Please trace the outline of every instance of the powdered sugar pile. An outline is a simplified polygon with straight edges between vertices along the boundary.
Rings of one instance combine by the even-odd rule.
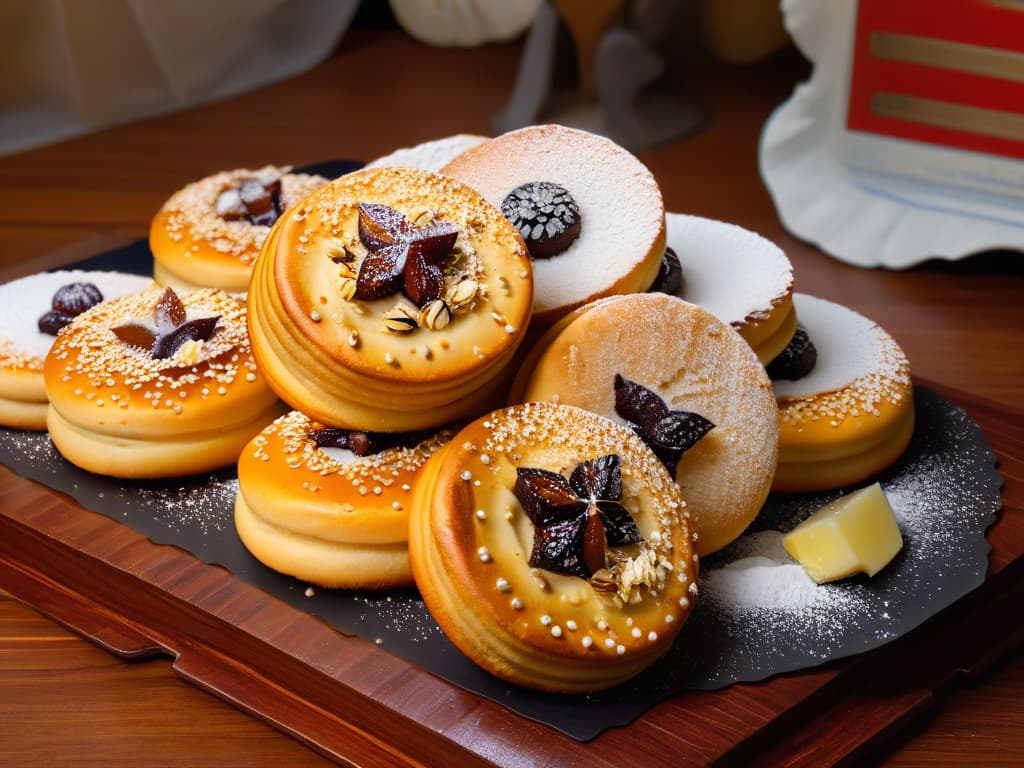
[[[903,459],[880,480],[903,534],[904,548],[897,558],[873,578],[861,576],[817,586],[788,555],[780,543],[783,535],[842,492],[771,497],[749,531],[727,548],[703,560],[700,586],[703,597],[680,642],[723,649],[711,656],[713,665],[699,686],[711,688],[739,680],[751,680],[862,652],[902,635],[979,585],[986,577],[988,545],[984,534],[1000,506],[999,490],[1002,480],[994,470],[994,460],[976,425],[959,409],[926,390],[916,391],[918,418],[915,436]]]

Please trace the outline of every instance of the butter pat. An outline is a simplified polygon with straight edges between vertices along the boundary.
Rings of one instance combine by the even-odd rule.
[[[904,545],[896,519],[880,485],[875,483],[825,505],[783,538],[783,544],[788,553],[803,566],[811,578],[818,583],[830,582],[861,572],[873,576],[893,559]]]

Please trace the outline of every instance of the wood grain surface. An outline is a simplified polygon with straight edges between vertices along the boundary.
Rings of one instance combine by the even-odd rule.
[[[319,637],[344,656],[316,662],[343,671],[351,687],[323,692],[324,672],[311,667],[290,682],[304,697],[269,686],[258,668],[238,669],[230,655],[238,636],[215,619],[238,595],[221,569],[195,565],[183,552],[158,546],[0,468],[0,509],[6,542],[26,543],[29,551],[0,553],[0,585],[49,614],[62,616],[101,646],[138,659],[128,664],[9,597],[0,598],[0,765],[314,765],[324,760],[300,742],[180,679],[191,679],[228,699],[263,691],[261,717],[279,723],[306,723],[305,737],[346,745],[345,758],[357,764],[396,764],[408,760],[434,765],[480,762],[512,764],[531,756],[514,745],[538,744],[548,764],[651,764],[668,764],[666,744],[680,750],[677,733],[696,721],[708,735],[679,756],[683,763],[723,754],[729,738],[749,731],[789,735],[731,755],[736,762],[812,764],[825,753],[834,761],[882,760],[894,765],[1006,764],[1024,761],[1024,674],[1019,653],[1020,621],[1014,604],[978,617],[972,609],[1020,595],[1021,507],[996,524],[991,593],[963,601],[931,628],[948,645],[923,643],[862,670],[856,663],[777,679],[767,698],[759,686],[735,686],[727,695],[743,716],[696,694],[579,749],[495,706],[342,641],[317,621],[304,622],[298,638],[291,623],[266,624],[279,615],[271,601],[248,603],[242,629],[254,632],[244,651],[272,669],[291,666],[281,648],[306,648]],[[64,262],[146,234],[150,217],[172,190],[216,170],[269,163],[302,165],[329,158],[370,159],[398,147],[457,132],[485,133],[510,92],[521,48],[518,43],[468,50],[427,48],[394,31],[351,30],[334,56],[307,74],[224,102],[118,128],[0,160],[0,280]],[[808,71],[798,56],[791,51],[747,68],[703,62],[682,73],[678,88],[708,108],[707,127],[694,137],[640,154],[660,182],[667,209],[734,221],[779,242],[793,261],[797,289],[845,303],[883,324],[904,348],[917,375],[966,394],[1001,440],[1005,473],[1018,492],[1024,482],[1021,418],[1024,396],[1022,255],[982,256],[951,264],[930,262],[907,272],[864,270],[841,264],[783,231],[757,171],[757,141],[763,121]],[[928,679],[951,649],[969,648],[971,674],[948,681]],[[119,595],[117,581],[139,569],[153,575],[159,586]],[[110,571],[69,558],[69,542],[119,562]],[[183,649],[175,667],[162,654],[188,625],[204,642]],[[841,726],[855,712],[864,723],[892,719],[880,740]],[[832,682],[800,715],[807,724],[774,714]],[[213,609],[191,616],[166,595],[184,592]],[[133,608],[136,624],[97,608],[95,598]],[[76,602],[75,583],[94,599]],[[337,709],[317,711],[309,698]],[[152,626],[169,617],[163,635]]]

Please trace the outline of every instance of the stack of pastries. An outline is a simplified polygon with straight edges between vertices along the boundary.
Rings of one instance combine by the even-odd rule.
[[[896,461],[913,432],[913,396],[906,359],[890,336],[856,312],[794,291],[791,263],[777,246],[741,227],[666,211],[655,179],[636,157],[607,139],[564,126],[527,127],[495,138],[460,135],[396,151],[334,181],[271,167],[218,173],[175,194],[154,220],[151,236],[158,286],[86,308],[57,333],[44,367],[46,423],[60,452],[87,470],[125,477],[169,476],[237,463],[236,529],[245,546],[268,567],[329,588],[372,589],[415,584],[444,632],[472,660],[508,682],[548,691],[588,692],[619,684],[665,653],[697,600],[699,559],[736,540],[756,516],[770,492],[822,490],[860,483]]]

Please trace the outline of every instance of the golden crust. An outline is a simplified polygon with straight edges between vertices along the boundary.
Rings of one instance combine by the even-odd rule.
[[[450,438],[452,432],[445,429],[409,448],[395,447],[364,457],[347,456],[344,462],[317,447],[312,433],[323,425],[294,410],[267,427],[245,447],[238,462],[240,535],[253,554],[270,567],[324,586],[356,588],[412,583],[407,554],[409,507],[415,485],[428,458]]]
[[[580,209],[581,229],[579,237],[566,251],[551,258],[535,260],[535,325],[548,326],[573,309],[600,297],[647,290],[657,276],[666,244],[665,210],[659,187],[650,171],[634,155],[603,136],[559,125],[538,125],[512,131],[466,150],[442,168],[442,172],[473,187],[497,208],[511,191],[524,183],[542,181],[560,184],[574,197]]]
[[[173,358],[158,360],[142,349],[131,347],[119,340],[110,329],[129,321],[149,319],[163,291],[159,288],[104,303],[78,316],[59,334],[44,363],[44,379],[52,411],[47,418],[57,446],[74,462],[94,472],[135,477],[155,477],[202,471],[233,463],[246,442],[281,411],[280,404],[258,370],[249,347],[245,321],[245,304],[220,291],[208,289],[180,295],[190,317],[219,316],[218,327],[209,341],[183,346]],[[174,455],[187,449],[196,451],[194,456]],[[142,450],[149,445],[152,449],[144,461]],[[141,451],[133,462],[130,450]]]
[[[623,419],[615,412],[614,377],[616,373],[657,393],[673,409],[697,412],[714,423],[716,427],[685,453],[678,465],[676,479],[682,489],[698,535],[697,550],[701,556],[714,552],[739,536],[759,512],[769,492],[778,457],[778,412],[768,376],[748,345],[737,332],[705,310],[669,295],[653,293],[606,298],[578,309],[539,341],[510,390],[519,401],[547,401],[578,406],[622,423]]]
[[[234,520],[239,537],[250,552],[259,560],[272,569],[311,583],[330,588],[379,589],[409,585],[412,581],[407,548],[404,543],[378,544],[363,544],[331,541],[305,535],[277,526],[253,512],[240,493],[236,498]]]
[[[911,409],[901,409],[900,414],[894,414],[889,430],[876,436],[878,441],[866,444],[858,440],[862,450],[836,455],[835,444],[829,445],[822,444],[823,449],[817,457],[812,453],[800,457],[787,452],[784,459],[780,460],[772,488],[776,492],[812,492],[855,485],[875,476],[896,461],[906,449],[912,437],[915,423],[915,412]],[[845,434],[850,435],[848,427]]]
[[[360,429],[398,431],[436,426],[477,412],[505,386],[506,371],[525,333],[532,309],[532,276],[524,244],[509,222],[465,185],[435,174],[404,168],[377,168],[344,176],[311,196],[275,226],[256,265],[249,293],[251,335],[257,356],[281,398],[326,424]],[[339,254],[366,252],[358,237],[358,204],[364,202],[382,203],[403,212],[411,221],[426,211],[460,229],[456,249],[462,254],[446,275],[446,293],[461,284],[472,287],[470,300],[454,309],[450,324],[431,330],[420,317],[418,328],[409,333],[397,333],[385,327],[384,313],[401,305],[414,316],[418,311],[400,295],[374,301],[346,300],[339,288],[340,281],[357,274],[359,255],[351,266],[339,261]]]
[[[216,212],[216,201],[221,193],[249,179],[267,176],[280,177],[282,206],[287,209],[313,191],[327,182],[325,178],[313,175],[288,173],[288,168],[267,167],[260,169],[239,169],[217,173],[186,186],[171,196],[154,218],[150,226],[149,242],[154,258],[154,276],[158,283],[182,290],[191,290],[201,287],[213,287],[232,292],[243,292],[247,289],[253,264],[270,228],[243,220],[227,221]]]
[[[677,487],[648,448],[628,430],[598,416],[570,407],[534,403],[494,412],[470,424],[430,460],[416,492],[410,520],[410,555],[417,584],[430,610],[451,640],[479,665],[508,681],[548,691],[590,691],[614,685],[639,672],[667,649],[686,618],[696,593],[697,564],[685,505]],[[513,494],[517,468],[534,467],[568,475],[579,462],[612,453],[621,457],[622,500],[645,540],[638,545],[610,548],[608,575],[611,591],[598,591],[588,580],[529,566],[534,527]]]
[[[42,431],[46,429],[46,417],[48,406],[47,402],[29,401],[0,397],[0,424],[9,428],[31,431]]]
[[[775,491],[818,491],[853,485],[883,470],[900,456],[911,439],[914,421],[913,388],[908,359],[893,338],[875,323],[847,308],[806,294],[796,294],[797,308],[818,353],[818,362],[809,376],[794,382],[775,383],[780,415],[780,469],[773,485]]]

